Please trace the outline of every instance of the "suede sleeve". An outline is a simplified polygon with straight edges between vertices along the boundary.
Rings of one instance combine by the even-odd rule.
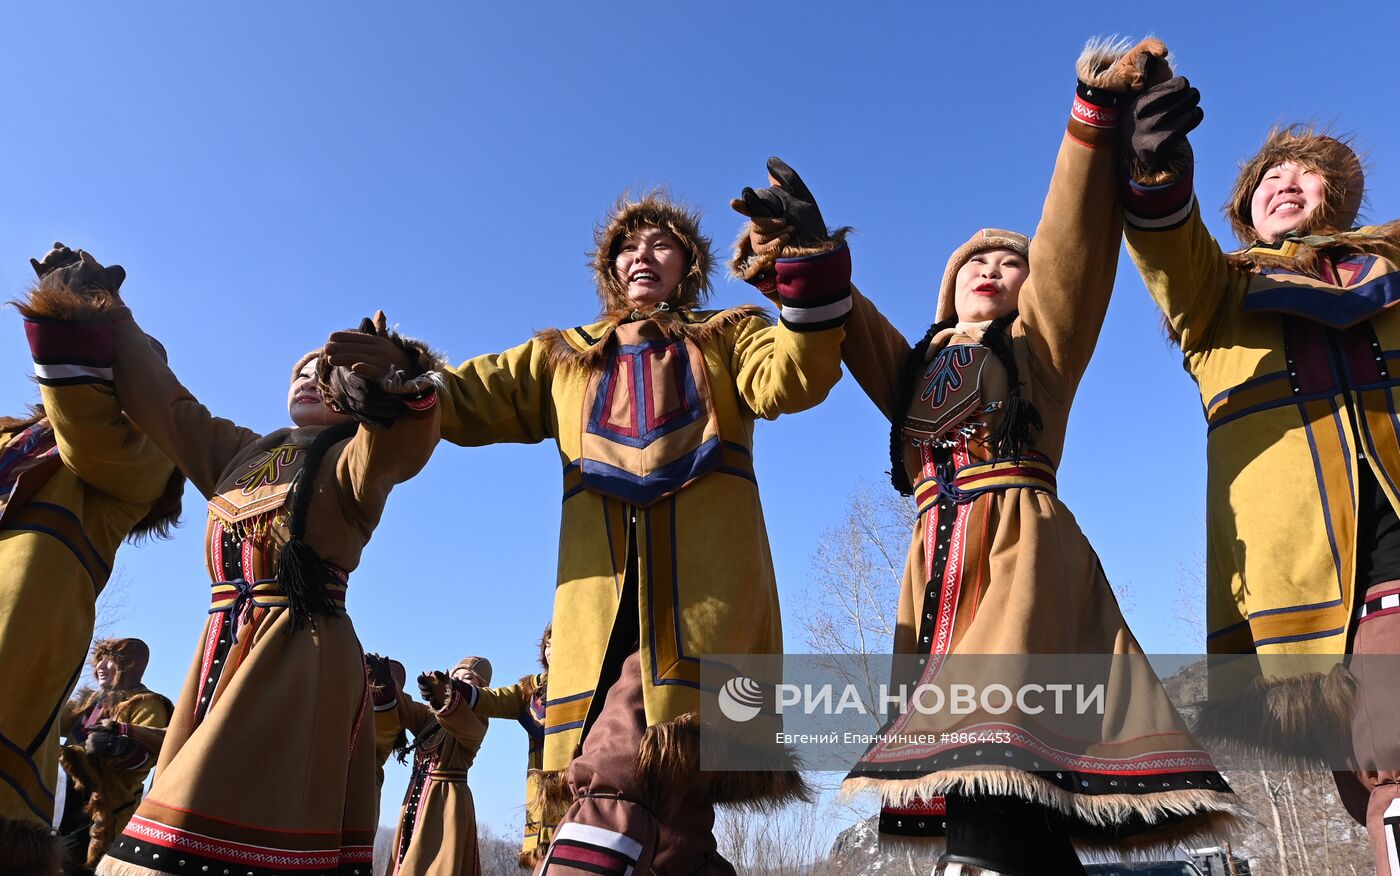
[[[1030,275],[1022,289],[1019,302],[1021,328],[1034,363],[1034,380],[1050,397],[1067,404],[1072,397],[1093,353],[1106,313],[1116,274],[1123,218],[1117,182],[1117,152],[1110,137],[1092,145],[1067,133],[1062,140],[1041,217],[1030,246]]]
[[[463,446],[481,446],[497,443],[535,443],[554,436],[556,431],[549,390],[549,370],[543,345],[533,340],[502,353],[479,356],[446,371],[446,390],[442,393],[444,405],[441,422],[441,437]]]
[[[824,399],[840,378],[841,344],[845,331],[842,325],[811,331],[792,330],[785,323],[770,327],[759,317],[751,317],[738,323],[727,335],[732,340],[731,369],[739,395],[758,418],[774,419],[779,415],[798,412],[815,406]]]
[[[1191,354],[1207,347],[1223,314],[1237,303],[1247,284],[1247,275],[1229,264],[1222,250],[1202,221],[1198,204],[1193,202],[1184,223],[1165,229],[1141,228],[1130,222],[1125,233],[1129,253],[1137,267],[1151,296],[1162,312],[1171,330],[1179,338],[1183,353]]]
[[[399,732],[403,727],[400,720],[398,707],[392,707],[374,710],[374,721],[376,764],[382,768],[387,761],[392,751]]]
[[[489,688],[476,688],[476,697],[471,709],[479,716],[487,718],[496,718],[515,719],[524,714],[528,707],[523,685],[518,683],[507,687]]]
[[[189,478],[206,498],[212,496],[224,471],[233,458],[242,448],[258,439],[258,434],[212,414],[183,386],[151,346],[146,335],[129,315],[114,321],[115,376],[117,397],[123,410],[141,429]]]
[[[394,486],[411,478],[425,466],[439,438],[442,405],[438,402],[424,410],[411,410],[387,427],[359,426],[336,460],[336,481],[343,502],[369,533],[380,519],[389,493]]]
[[[904,413],[893,410],[900,395],[900,382],[911,345],[868,298],[852,287],[852,310],[845,327],[845,336],[842,343],[842,360],[849,372],[880,411],[892,421]]]
[[[27,309],[33,316],[25,321],[25,333],[29,341],[46,416],[53,428],[61,462],[87,485],[118,500],[147,506],[159,498],[173,469],[171,461],[119,408],[113,384],[113,326],[106,320],[80,320],[38,317],[32,306]]]
[[[398,699],[398,715],[401,725],[417,739],[430,725],[434,719],[432,709],[427,705],[414,700],[404,693],[400,692]]]
[[[445,731],[474,754],[484,737],[488,728],[488,719],[471,708],[458,685],[453,685],[452,693],[442,709],[434,712],[436,719]]]

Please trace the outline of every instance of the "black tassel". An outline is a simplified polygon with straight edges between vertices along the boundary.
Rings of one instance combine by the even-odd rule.
[[[310,503],[314,493],[316,473],[328,450],[336,444],[351,437],[359,426],[355,421],[327,428],[317,435],[308,449],[304,465],[297,474],[289,492],[287,525],[289,537],[281,549],[276,568],[276,577],[289,602],[293,629],[302,629],[313,615],[335,616],[337,612],[325,587],[338,580],[312,547],[304,541]]]
[[[1003,410],[1002,419],[988,439],[996,457],[1018,459],[1023,457],[1032,440],[1031,429],[1040,430],[1044,426],[1038,411],[1033,404],[1020,397],[1014,389]]]
[[[982,341],[997,357],[1007,372],[1009,390],[1001,421],[988,439],[996,458],[1020,459],[1024,456],[1032,441],[1031,429],[1039,430],[1044,427],[1041,416],[1032,403],[1022,398],[1020,394],[1021,385],[1018,366],[1005,334],[1007,328],[1019,315],[1014,311],[994,321],[984,334]]]

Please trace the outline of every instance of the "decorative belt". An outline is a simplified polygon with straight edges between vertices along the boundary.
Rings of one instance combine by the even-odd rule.
[[[446,769],[433,769],[428,772],[428,778],[433,781],[442,782],[468,782],[468,770]]]
[[[966,504],[986,492],[1016,488],[1031,489],[1056,494],[1055,468],[1048,458],[1042,454],[1030,452],[1018,459],[1000,459],[968,464],[956,469],[946,470],[941,467],[932,475],[922,479],[915,484],[914,491],[918,512],[921,516],[943,496],[958,504]]]
[[[287,608],[291,602],[276,579],[260,579],[250,582],[240,578],[230,581],[220,581],[212,583],[210,614],[225,613],[230,617],[230,643],[236,643],[238,623],[248,621],[253,608]],[[347,580],[338,580],[324,585],[329,599],[335,607],[343,610],[348,587]]]

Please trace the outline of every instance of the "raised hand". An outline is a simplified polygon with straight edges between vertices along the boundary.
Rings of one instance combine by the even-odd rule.
[[[424,701],[435,710],[443,709],[450,697],[452,686],[452,680],[448,674],[440,671],[422,673],[418,678],[419,689]]]
[[[1153,86],[1132,98],[1120,130],[1125,156],[1137,164],[1141,171],[1154,172],[1165,170],[1171,162],[1183,154],[1187,135],[1202,122],[1204,114],[1199,105],[1200,93],[1183,77],[1175,77]]]
[[[390,661],[386,658],[375,653],[365,653],[364,661],[367,668],[372,694],[376,703],[381,705],[395,699],[398,692],[397,687],[390,668]]]
[[[798,246],[815,246],[831,238],[814,196],[799,175],[781,159],[775,156],[767,161],[770,186],[762,189],[744,188],[740,197],[731,201],[731,207],[737,212],[750,218],[754,228],[764,235],[763,241],[754,240],[753,230],[750,235],[757,251],[759,242],[771,246],[771,241],[781,238]]]
[[[120,300],[119,290],[126,277],[126,271],[119,265],[104,266],[84,250],[73,250],[56,241],[53,247],[41,260],[29,259],[43,287],[60,284],[81,295],[93,296],[104,293],[115,300]]]

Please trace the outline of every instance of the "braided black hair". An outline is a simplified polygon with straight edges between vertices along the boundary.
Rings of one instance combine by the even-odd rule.
[[[327,594],[326,586],[338,580],[315,550],[305,540],[308,512],[315,489],[316,473],[327,452],[336,444],[353,436],[359,424],[353,420],[324,429],[315,437],[307,450],[305,462],[296,475],[289,491],[287,524],[289,539],[282,547],[277,563],[276,578],[288,598],[294,629],[301,629],[311,617],[317,615],[334,616],[337,610]]]
[[[988,438],[995,455],[1002,458],[1021,458],[1030,444],[1030,430],[1043,428],[1041,417],[1032,403],[1021,398],[1019,371],[1005,331],[1018,316],[1018,311],[1013,311],[993,321],[984,334],[981,342],[997,357],[1007,372],[1009,389],[1007,402],[1001,421]],[[930,326],[923,338],[915,345],[906,358],[899,385],[900,389],[893,412],[889,444],[891,467],[889,473],[892,486],[903,495],[913,495],[913,487],[904,465],[903,452],[905,413],[913,402],[918,386],[918,373],[924,365],[929,345],[939,332],[956,326],[958,320],[955,316]]]

